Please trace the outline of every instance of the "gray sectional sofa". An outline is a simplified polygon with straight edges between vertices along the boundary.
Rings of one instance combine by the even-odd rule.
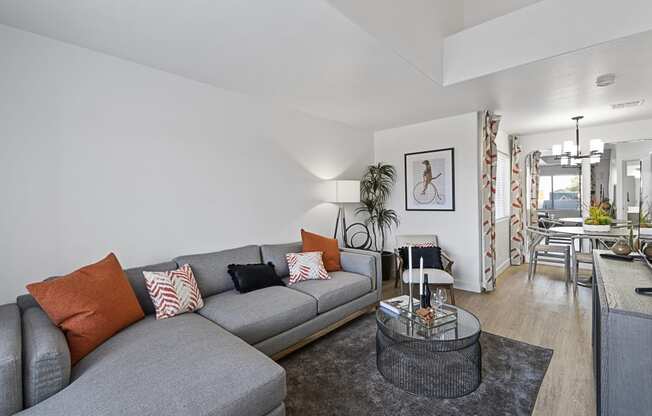
[[[300,282],[290,287],[275,286],[243,294],[236,292],[227,270],[227,264],[273,262],[279,275],[288,276],[285,253],[301,251],[301,243],[249,246],[212,253],[180,256],[169,262],[125,270],[126,274],[146,315],[144,319],[120,331],[72,367],[65,336],[48,318],[30,295],[19,296],[16,303],[0,307],[0,416],[13,414],[28,415],[217,415],[277,416],[285,414],[284,401],[286,392],[285,371],[274,360],[375,307],[381,296],[380,258],[375,253],[345,249],[341,253],[342,271],[330,273],[332,280]],[[191,266],[204,300],[204,307],[199,311],[157,321],[142,276],[142,270],[165,271],[187,263]]]

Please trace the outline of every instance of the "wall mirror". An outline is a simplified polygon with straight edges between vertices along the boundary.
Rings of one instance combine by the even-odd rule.
[[[605,152],[599,164],[591,165],[591,202],[595,204],[601,201],[604,207],[609,207],[613,217],[619,220],[628,220],[637,223],[640,218],[644,222],[650,221],[650,208],[652,193],[652,140],[635,140],[605,144]]]

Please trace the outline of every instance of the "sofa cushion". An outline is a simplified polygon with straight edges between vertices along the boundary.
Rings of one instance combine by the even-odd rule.
[[[281,277],[289,276],[289,271],[286,254],[291,253],[297,253],[302,251],[302,242],[293,242],[293,243],[269,245],[263,245],[260,247],[261,251],[262,259],[264,263],[270,262],[274,264],[277,275]]]
[[[30,294],[19,295],[16,299],[16,303],[20,310],[21,314],[26,310],[32,307],[36,307],[41,308],[35,298]],[[50,281],[61,276],[50,276],[42,281]]]
[[[132,268],[124,270],[127,277],[145,314],[149,315],[155,313],[155,309],[146,286],[143,271],[158,272],[164,272],[177,269],[177,264],[172,261],[139,267]]]
[[[234,286],[227,269],[229,264],[248,264],[261,263],[260,250],[258,246],[252,245],[211,253],[181,256],[174,259],[178,265],[189,264],[192,269],[201,293],[204,298],[226,291],[233,290]]]
[[[338,239],[326,237],[313,233],[301,229],[302,245],[302,252],[322,252],[322,258],[327,272],[341,271],[341,265],[339,244]]]
[[[197,312],[212,321],[251,344],[256,343],[283,332],[315,317],[317,313],[317,303],[315,299],[303,293],[281,286],[272,286],[266,288],[242,294],[234,290],[221,293],[205,299],[205,306]]]
[[[95,348],[118,331],[143,318],[144,314],[121,266],[114,254],[110,253],[103,259],[97,262],[83,267],[65,276],[42,282],[28,284],[27,289],[54,323],[62,329],[66,335],[73,365]]]
[[[417,246],[415,247],[411,247],[412,253],[412,269],[418,269],[420,264],[420,260],[423,259],[423,267],[433,269],[444,269],[441,254],[441,247],[436,246],[421,247]],[[402,247],[398,249],[405,269],[409,268],[409,260],[410,256],[409,251],[409,247]]]
[[[340,271],[329,273],[332,279],[328,280],[307,280],[296,283],[290,286],[291,289],[296,290],[311,296],[317,300],[318,309],[318,313],[323,313],[357,298],[364,295],[372,290],[371,283],[369,277],[354,273]]]
[[[169,318],[184,313],[192,312],[203,307],[203,300],[194,277],[192,270],[189,265],[185,264],[175,270],[163,272],[159,272],[143,271],[148,291],[156,309],[156,319],[162,319]]]
[[[194,313],[190,313],[158,321],[151,315],[118,333],[79,362],[73,369],[71,384],[60,393],[26,411],[26,415],[184,415],[247,415],[258,416],[265,415],[279,406],[285,397],[285,372],[280,366],[252,347],[213,323]]]
[[[291,285],[304,280],[329,280],[330,276],[324,266],[322,256],[322,252],[305,252],[303,253],[290,253],[286,255],[288,263],[290,274],[288,282]]]
[[[23,393],[25,407],[31,407],[41,402],[65,388],[69,384],[71,369],[71,362],[69,349],[64,333],[56,326],[50,320],[43,310],[37,307],[32,307],[24,311],[22,332],[23,342]]]
[[[275,271],[274,265],[270,262],[266,264],[256,264],[238,265],[232,264],[228,266],[228,271],[232,278],[236,290],[241,293],[245,293],[271,286],[285,286],[285,285]]]

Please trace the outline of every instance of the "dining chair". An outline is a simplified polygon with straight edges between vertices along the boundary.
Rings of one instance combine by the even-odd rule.
[[[440,247],[437,236],[433,234],[413,234],[411,235],[397,235],[395,243],[395,252],[397,260],[397,270],[395,282],[395,287],[398,287],[399,279],[401,284],[401,294],[404,294],[404,286],[409,284],[408,278],[409,274],[406,263],[405,265],[397,249],[409,246],[416,247]],[[429,283],[429,287],[442,288],[448,291],[451,304],[455,305],[454,289],[453,291],[454,279],[452,273],[452,268],[454,261],[442,248],[441,254],[444,270],[438,269],[424,268],[424,273],[428,273]],[[413,277],[418,275],[418,259],[413,259]]]
[[[577,235],[572,238],[573,242],[571,245],[571,256],[573,263],[573,267],[571,272],[572,276],[573,287],[573,291],[577,292],[579,272],[579,264],[593,264],[593,254],[592,256],[593,244],[594,244],[592,238]],[[583,246],[582,241],[587,239],[590,243],[588,245],[590,249],[589,252],[585,252],[581,251]],[[577,247],[579,247],[579,252],[576,248],[576,241],[578,242]]]
[[[529,257],[528,280],[532,280],[536,273],[536,269],[539,259],[547,262],[560,263],[564,265],[567,286],[570,282],[571,278],[571,248],[572,244],[548,244],[551,238],[554,239],[561,236],[544,228],[530,226],[526,229],[529,237]]]
[[[546,244],[559,244],[572,245],[572,239],[569,235],[554,234],[546,237]],[[565,223],[549,218],[544,217],[539,219],[540,228],[549,229],[552,227],[568,227],[570,224]]]

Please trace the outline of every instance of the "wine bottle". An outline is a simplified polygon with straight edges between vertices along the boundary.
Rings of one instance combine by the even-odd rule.
[[[423,292],[424,292],[421,297],[421,307],[426,308],[431,307],[431,291],[429,287],[428,280],[428,273],[424,274],[424,288]]]

